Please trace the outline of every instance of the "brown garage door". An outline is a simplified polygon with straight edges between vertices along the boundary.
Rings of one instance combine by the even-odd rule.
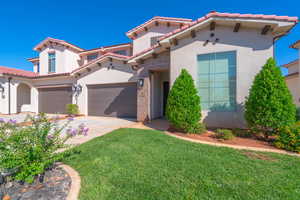
[[[39,112],[50,113],[66,113],[66,104],[71,104],[72,102],[72,91],[71,87],[57,87],[55,88],[43,88],[39,89]]]
[[[121,84],[112,84],[90,85],[88,87],[88,115],[95,116],[104,116],[121,117],[125,117],[136,118],[137,114],[137,90],[136,83],[123,83]]]

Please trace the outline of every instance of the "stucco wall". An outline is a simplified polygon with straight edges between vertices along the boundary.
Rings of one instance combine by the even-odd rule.
[[[151,37],[161,36],[174,30],[180,27],[178,26],[173,26],[173,25],[168,27],[166,24],[161,24],[158,26],[154,26],[152,27],[146,32],[139,33],[138,37],[137,38],[133,40],[133,55],[142,51],[150,47],[151,45]]]
[[[236,51],[237,61],[237,86],[236,99],[238,106],[236,112],[215,112],[203,111],[203,120],[208,126],[227,127],[243,126],[245,123],[243,117],[243,105],[255,75],[258,73],[268,58],[273,56],[273,39],[271,35],[261,35],[261,30],[242,27],[238,33],[233,32],[233,27],[216,26],[215,37],[210,37],[210,32],[208,28],[206,28],[201,31],[196,33],[196,37],[191,39],[191,37],[179,40],[177,46],[172,46],[171,50],[170,79],[172,84],[180,73],[181,69],[186,68],[191,74],[195,81],[197,77],[197,55],[202,54],[217,52],[232,51]],[[215,45],[210,42],[205,46],[204,44],[206,40],[215,41],[216,37],[220,39]]]
[[[291,73],[299,72],[299,64],[297,63],[294,64],[288,67],[288,74],[293,74]]]
[[[300,93],[299,76],[293,76],[295,77],[286,78],[285,80],[288,87],[290,91],[293,96],[293,100],[294,104],[298,107],[300,106]]]
[[[130,66],[117,61],[112,63],[113,69],[108,69],[108,66],[110,66],[110,62],[107,62],[103,63],[101,67],[97,66],[91,67],[92,71],[82,74],[77,81],[78,84],[82,85],[82,92],[78,97],[78,103],[79,109],[81,113],[87,115],[88,105],[88,92],[87,85],[92,84],[100,84],[115,83],[130,82],[134,82],[137,80]]]
[[[39,55],[40,67],[40,73],[41,75],[48,74],[48,53],[51,52],[55,52],[56,58],[56,73],[63,73],[70,72],[78,67],[79,67],[78,60],[80,59],[79,55],[63,46],[48,46],[41,51]]]
[[[30,87],[30,100],[31,98],[30,104],[26,105],[23,105],[21,109],[22,112],[37,112],[38,106],[38,93],[37,89],[33,87],[31,82],[27,80],[23,79],[17,79],[13,78],[11,81],[10,86],[10,108],[11,114],[17,113],[17,87],[18,87],[20,83],[24,83]],[[9,83],[7,77],[2,77],[4,78],[0,78],[0,83],[3,87],[4,85],[4,90],[5,90],[3,94],[1,92],[0,97],[0,113],[5,114],[9,114]]]

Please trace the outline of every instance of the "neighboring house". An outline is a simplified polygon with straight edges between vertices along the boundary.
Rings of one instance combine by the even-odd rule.
[[[138,121],[145,121],[158,118],[163,116],[169,89],[183,68],[187,69],[193,77],[201,99],[204,121],[208,126],[223,127],[243,127],[245,124],[243,116],[243,105],[254,77],[260,70],[268,58],[273,56],[273,49],[275,41],[290,31],[298,21],[296,17],[268,15],[236,14],[212,12],[196,20],[179,18],[155,17],[131,30],[125,34],[134,41],[130,43],[86,50],[62,40],[47,38],[33,49],[39,52],[39,57],[28,59],[34,64],[34,73],[8,68],[1,68],[0,71],[3,90],[0,100],[0,113],[14,113],[23,111],[57,113],[65,113],[65,103],[77,103],[81,113],[87,115],[127,117],[136,117]],[[76,87],[78,92],[74,92]]]
[[[291,92],[292,93],[294,102],[298,108],[300,105],[300,81],[299,74],[300,64],[299,59],[298,59],[295,60],[282,66],[288,69],[288,73],[285,77],[285,82],[286,80],[287,85]],[[296,49],[300,49],[300,45],[300,40],[289,46],[292,48]],[[299,57],[300,59],[300,50],[299,51]]]

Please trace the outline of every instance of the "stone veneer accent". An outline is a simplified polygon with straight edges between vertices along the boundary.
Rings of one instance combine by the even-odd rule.
[[[144,79],[144,83],[143,87],[139,87],[138,85],[137,98],[137,121],[142,122],[144,122],[149,121],[150,117],[149,116],[149,111],[150,97],[149,93],[150,87],[150,82],[149,77],[145,77]]]

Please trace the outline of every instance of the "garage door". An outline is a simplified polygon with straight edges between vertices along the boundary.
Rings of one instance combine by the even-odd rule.
[[[137,90],[136,83],[123,83],[121,84],[112,84],[90,85],[88,87],[88,115],[95,116],[102,116],[121,117],[125,117],[136,118],[137,114]]]
[[[50,113],[66,113],[66,104],[71,104],[72,102],[72,91],[71,87],[58,87],[56,88],[43,88],[39,89],[39,112]]]

